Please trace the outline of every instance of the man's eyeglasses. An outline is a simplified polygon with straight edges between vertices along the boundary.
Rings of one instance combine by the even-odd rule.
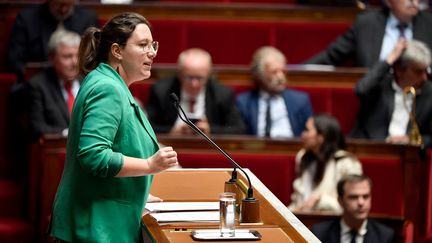
[[[194,80],[198,80],[196,81],[202,82],[208,78],[203,76],[187,75],[183,75],[183,77],[182,75],[183,79],[189,82],[192,82]]]
[[[157,41],[151,41],[153,42],[145,43],[125,43],[125,45],[128,44],[132,44],[137,46],[142,49],[143,52],[146,53],[150,52],[151,51],[155,53],[155,55],[158,51],[159,47],[159,42]]]

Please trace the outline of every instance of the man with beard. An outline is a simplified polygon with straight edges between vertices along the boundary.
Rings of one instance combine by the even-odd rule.
[[[369,212],[371,208],[371,191],[372,183],[369,177],[362,175],[350,175],[341,179],[337,184],[338,200],[343,210],[341,219],[320,223],[313,226],[311,231],[324,243],[339,243],[344,242],[357,243],[361,243],[365,242],[370,243],[389,243],[395,241],[394,232],[392,229],[368,218]]]
[[[286,77],[287,63],[286,58],[282,52],[274,47],[266,46],[260,48],[254,53],[251,68],[252,75],[256,88],[250,91],[240,94],[237,100],[237,106],[247,127],[248,133],[259,137],[284,138],[288,138],[300,136],[305,127],[306,121],[312,114],[312,107],[308,95],[303,92],[291,90],[286,88]]]
[[[47,0],[46,3],[33,5],[17,14],[11,33],[8,51],[8,63],[10,71],[16,72],[18,81],[25,81],[25,64],[31,62],[48,62],[48,42],[51,36],[56,30],[61,28],[78,33],[80,36],[89,26],[98,26],[98,19],[96,13],[82,8],[76,5],[76,0]]]

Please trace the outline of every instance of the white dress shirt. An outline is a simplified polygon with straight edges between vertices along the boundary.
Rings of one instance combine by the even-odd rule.
[[[385,60],[394,48],[400,36],[400,32],[397,26],[399,22],[393,14],[394,13],[390,13],[386,26],[383,40],[379,59],[382,61]],[[413,38],[412,23],[408,23],[408,26],[406,27],[404,31],[404,35],[406,40],[412,40]]]
[[[341,243],[350,243],[351,241],[351,229],[341,218],[340,222],[341,230]],[[367,224],[367,220],[365,220],[361,226],[357,233],[356,239],[356,243],[362,243],[364,242],[364,238],[367,232],[367,227],[366,229]]]
[[[413,98],[412,94],[407,94],[405,101],[403,91],[399,85],[398,86],[394,80],[392,83],[392,87],[395,91],[394,96],[394,107],[391,119],[389,126],[388,131],[389,136],[401,136],[406,135],[406,133],[409,121],[409,114],[412,110]]]
[[[267,100],[270,96],[270,104],[271,110],[270,109],[271,119],[271,124],[270,137],[275,138],[290,138],[294,136],[290,122],[288,116],[288,109],[282,96],[280,95],[271,96],[267,92],[261,91],[260,92],[258,103],[258,116],[257,133],[258,137],[265,137],[265,129],[267,104]]]

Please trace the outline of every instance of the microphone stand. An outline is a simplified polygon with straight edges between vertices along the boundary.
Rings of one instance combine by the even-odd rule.
[[[232,175],[230,180],[225,183],[225,191],[230,192],[234,192],[239,196],[237,192],[236,184],[237,180],[237,168],[245,175],[248,182],[247,197],[243,199],[241,204],[240,219],[241,223],[256,223],[260,222],[259,204],[259,200],[253,197],[253,190],[250,179],[248,175],[234,159],[225,151],[221,148],[192,122],[190,120],[186,115],[183,109],[179,104],[179,99],[175,93],[171,93],[170,97],[174,105],[177,109],[178,117],[184,122],[194,131],[203,137],[207,141],[211,144],[220,152],[232,163],[233,167]]]

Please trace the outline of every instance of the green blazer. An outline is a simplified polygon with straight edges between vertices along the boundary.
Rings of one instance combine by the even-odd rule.
[[[54,202],[51,230],[51,234],[59,239],[71,242],[113,242],[117,243],[126,242],[140,242],[141,234],[141,217],[149,192],[153,176],[115,178],[123,165],[123,155],[141,158],[148,158],[159,149],[155,134],[147,119],[135,101],[128,88],[122,79],[109,65],[102,63],[86,76],[76,98],[69,127],[66,162],[61,181]]]

